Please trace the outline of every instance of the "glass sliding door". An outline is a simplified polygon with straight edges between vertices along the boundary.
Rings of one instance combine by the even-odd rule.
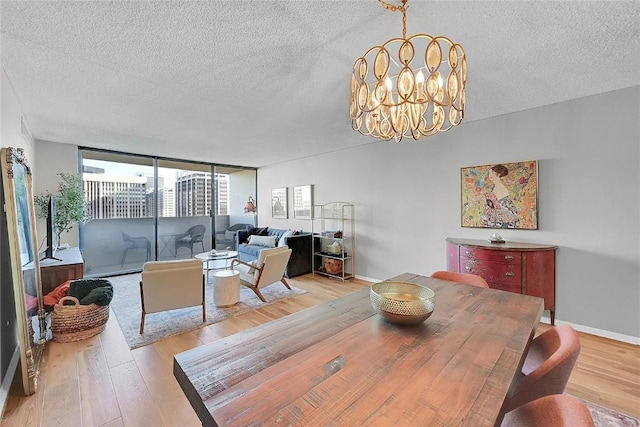
[[[192,258],[196,254],[211,250],[212,246],[212,181],[211,165],[183,161],[158,159],[158,259],[163,260]]]
[[[235,249],[235,230],[255,224],[256,209],[246,209],[248,199],[256,203],[256,170],[251,168],[220,166],[187,161],[85,149],[80,149],[82,177],[87,207],[87,220],[80,228],[80,243],[85,262],[85,275],[90,276],[105,276],[140,271],[145,261],[187,259],[212,249]]]
[[[153,158],[96,151],[81,150],[82,163],[81,167],[87,212],[86,222],[82,225],[81,240],[86,275],[97,275],[114,274],[140,270],[144,262],[155,259],[154,207],[155,203],[154,182],[154,162]]]
[[[256,198],[256,170],[252,169],[226,166],[214,166],[216,180],[214,187],[216,206],[214,213],[215,223],[214,244],[216,250],[237,250],[235,234],[238,229],[246,229],[247,225],[256,226],[257,209],[245,209],[249,200],[253,200],[253,206],[257,207]]]

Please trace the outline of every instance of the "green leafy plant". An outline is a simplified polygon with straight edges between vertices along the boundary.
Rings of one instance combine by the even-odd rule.
[[[53,194],[48,191],[44,194],[34,197],[34,202],[37,208],[38,217],[43,218],[47,218],[48,214],[48,205],[49,195],[55,199],[55,218],[54,229],[57,235],[57,240],[59,243],[62,232],[68,232],[76,223],[85,221],[85,207],[84,194],[81,185],[81,180],[78,174],[59,173],[60,180],[58,186],[58,194]]]

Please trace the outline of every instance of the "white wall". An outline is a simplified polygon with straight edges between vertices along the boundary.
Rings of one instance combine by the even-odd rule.
[[[48,191],[54,194],[58,194],[58,188],[60,180],[59,173],[63,173],[78,174],[78,146],[75,145],[36,140],[35,147],[35,160],[38,166],[34,171],[34,195],[40,195],[44,194]],[[73,247],[79,245],[78,231],[78,227],[74,226],[71,230],[62,234],[59,244],[66,243]],[[41,244],[46,236],[46,224],[44,219],[37,219],[37,233],[39,237],[39,244]],[[47,246],[45,242],[41,249]]]
[[[33,171],[34,165],[34,152],[33,141],[30,136],[26,140],[22,135],[22,127],[21,122],[23,113],[22,108],[17,99],[10,83],[3,69],[2,68],[0,79],[0,116],[0,147],[10,147],[23,148],[27,159]],[[28,128],[28,123],[26,122]]]
[[[73,145],[38,141],[34,141],[28,129],[28,122],[24,119],[22,109],[3,69],[1,76],[1,106],[0,147],[16,147],[23,148],[28,162],[32,170],[33,182],[33,195],[41,195],[47,190],[57,194],[58,178],[57,173],[78,173],[77,146]],[[78,239],[77,226],[61,236],[62,243],[68,243],[72,246],[78,246]],[[44,219],[37,219],[36,225],[39,247],[46,237],[46,227]],[[27,127],[27,137],[23,136],[22,119]]]
[[[254,170],[239,170],[230,174],[229,189],[230,217],[230,225],[241,224],[255,224],[255,217],[251,215],[243,215],[244,209],[250,195],[256,201],[255,187],[256,189],[256,174]]]
[[[556,317],[560,320],[640,340],[640,126],[640,86],[626,89],[462,125],[440,135],[400,143],[378,142],[348,150],[262,168],[258,170],[259,200],[268,200],[272,188],[314,183],[314,203],[319,204],[339,200],[356,204],[356,275],[383,280],[407,271],[427,275],[436,270],[446,269],[445,237],[456,237],[486,239],[492,230],[460,227],[460,167],[539,159],[539,230],[500,230],[507,240],[558,245],[557,264]],[[258,225],[310,230],[310,221],[271,219],[269,210],[259,210]],[[473,100],[468,100],[468,108],[473,108]]]

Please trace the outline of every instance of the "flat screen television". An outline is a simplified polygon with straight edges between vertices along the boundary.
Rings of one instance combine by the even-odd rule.
[[[57,236],[55,228],[56,211],[55,204],[55,199],[53,196],[49,196],[47,211],[46,225],[47,241],[47,247],[45,250],[43,258],[41,260],[50,259],[61,260],[55,257],[55,253],[58,246]]]

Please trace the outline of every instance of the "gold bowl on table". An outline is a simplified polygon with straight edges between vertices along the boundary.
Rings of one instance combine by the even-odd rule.
[[[418,324],[426,320],[432,313],[435,307],[435,295],[433,291],[427,287],[412,283],[396,281],[384,281],[372,285],[370,291],[370,297],[373,308],[386,320],[391,323],[402,325],[413,325]]]

